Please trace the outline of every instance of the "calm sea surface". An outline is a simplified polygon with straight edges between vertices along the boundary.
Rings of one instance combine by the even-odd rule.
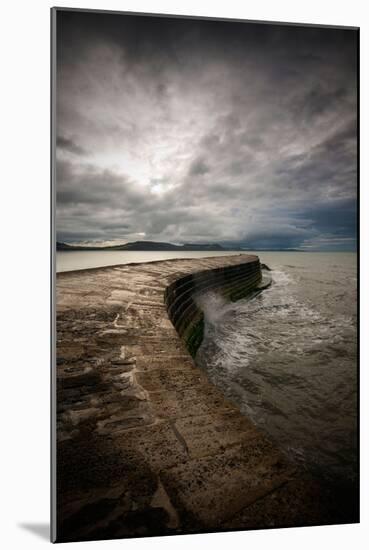
[[[104,267],[104,266],[155,261],[179,258],[194,258],[240,254],[240,252],[197,252],[185,251],[180,253],[176,252],[147,251],[111,251],[103,250],[101,251],[58,251],[56,256],[57,272],[69,271],[97,267]]]
[[[344,253],[253,252],[272,269],[273,285],[253,299],[227,303],[214,295],[205,300],[205,337],[196,359],[198,365],[223,392],[232,401],[293,459],[308,469],[317,471],[331,479],[356,480],[357,415],[356,270],[356,253]],[[217,252],[185,252],[181,254],[168,252],[101,251],[57,252],[57,272],[86,268],[182,257],[186,258],[225,255]]]

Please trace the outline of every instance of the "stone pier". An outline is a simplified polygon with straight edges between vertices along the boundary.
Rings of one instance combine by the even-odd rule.
[[[206,376],[195,364],[193,358],[202,339],[204,318],[195,298],[206,291],[218,292],[234,301],[260,289],[261,275],[259,259],[255,256],[238,255],[200,259],[183,259],[117,266],[57,274],[57,541],[158,535],[291,525],[304,525],[322,522],[318,487],[311,481],[305,482],[279,450],[209,382]]]

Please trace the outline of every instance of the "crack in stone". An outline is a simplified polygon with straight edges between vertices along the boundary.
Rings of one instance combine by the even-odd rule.
[[[170,420],[170,425],[177,439],[183,447],[187,455],[189,455],[189,449],[185,439],[179,431],[176,425],[175,420]]]

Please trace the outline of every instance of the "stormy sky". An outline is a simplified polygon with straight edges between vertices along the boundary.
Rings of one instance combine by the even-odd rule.
[[[67,242],[122,242],[138,240],[166,241],[175,243],[204,242],[235,243],[255,249],[301,248],[305,250],[354,249],[356,242],[357,35],[355,30],[290,26],[59,11],[57,24],[57,240]]]

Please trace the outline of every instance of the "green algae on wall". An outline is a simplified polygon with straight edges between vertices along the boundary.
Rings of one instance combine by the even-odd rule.
[[[193,359],[202,342],[204,333],[204,315],[197,302],[197,298],[208,291],[216,292],[232,302],[244,298],[255,291],[262,278],[260,260],[256,257],[254,261],[249,261],[233,266],[227,266],[193,274],[175,280],[166,288],[164,300],[166,305],[169,317],[181,337],[185,342],[187,348]]]
[[[202,342],[204,334],[204,315],[202,314],[201,320],[196,324],[192,326],[189,336],[185,339],[187,348],[193,358],[196,356],[196,353]]]

